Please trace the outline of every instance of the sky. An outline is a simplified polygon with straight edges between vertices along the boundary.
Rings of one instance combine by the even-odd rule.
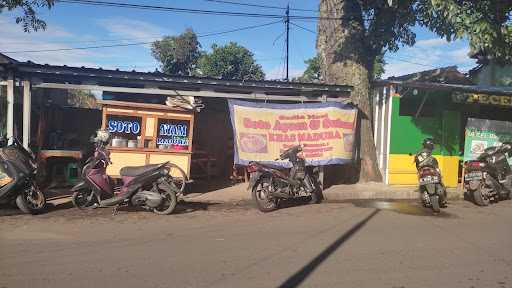
[[[219,35],[199,38],[203,50],[207,50],[215,43],[221,45],[234,41],[244,46],[253,52],[256,60],[263,68],[267,79],[284,79],[284,24],[275,19],[203,15],[110,7],[101,7],[59,2],[50,10],[45,9],[39,10],[39,16],[47,22],[47,29],[43,31],[24,33],[21,26],[15,23],[15,18],[21,11],[3,11],[0,15],[0,51],[15,59],[23,61],[30,60],[37,63],[76,66],[101,67],[108,69],[118,68],[122,70],[153,71],[159,67],[158,62],[151,56],[150,45],[146,44],[121,47],[45,52],[20,52],[31,50],[65,49],[70,48],[134,43],[155,41],[166,35],[177,35],[189,27],[199,35],[225,31],[250,26],[278,22],[263,27]],[[403,47],[396,53],[386,53],[386,62],[384,78],[447,66],[457,65],[461,71],[467,71],[475,66],[475,61],[468,57],[469,48],[467,40],[460,40],[449,43],[421,27],[414,27],[417,37],[415,47]],[[300,76],[306,67],[303,61],[315,55],[316,21],[296,19],[290,27],[290,77]],[[284,14],[284,10],[264,8],[248,7],[205,0],[111,0],[118,2],[165,6],[181,8],[272,14]],[[289,3],[292,9],[318,9],[318,0],[231,0],[231,2],[248,3],[284,7]],[[314,16],[316,12],[292,10],[290,15],[307,15]]]

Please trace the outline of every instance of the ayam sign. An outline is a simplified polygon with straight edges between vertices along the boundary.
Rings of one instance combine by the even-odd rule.
[[[252,161],[260,161],[289,167],[289,163],[273,161],[283,150],[298,144],[302,144],[307,165],[322,165],[346,163],[352,161],[353,147],[357,110],[351,106],[337,103],[289,104],[262,104],[233,100],[229,100],[231,118],[236,138],[235,163],[245,165]]]
[[[159,129],[159,136],[157,139],[157,145],[168,145],[187,146],[189,145],[189,141],[187,137],[187,129],[188,131],[187,125],[183,124],[175,124],[161,123]]]

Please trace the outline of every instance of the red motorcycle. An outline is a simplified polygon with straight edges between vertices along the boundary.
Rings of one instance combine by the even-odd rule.
[[[185,173],[175,165],[168,162],[160,164],[149,165],[137,167],[125,167],[120,170],[121,180],[119,184],[106,174],[106,167],[111,164],[109,154],[105,146],[110,136],[107,131],[98,131],[98,136],[94,139],[95,145],[95,150],[94,155],[87,160],[82,170],[82,182],[72,188],[73,193],[72,200],[74,206],[80,209],[88,207],[94,208],[101,207],[114,207],[114,214],[119,206],[124,205],[140,206],[157,214],[167,215],[173,212],[177,203],[177,198],[183,191],[186,180],[184,176],[182,180],[175,179],[170,174],[171,169],[178,169],[185,175]]]

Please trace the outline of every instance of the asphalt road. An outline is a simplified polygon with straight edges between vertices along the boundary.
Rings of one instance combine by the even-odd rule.
[[[0,218],[0,287],[284,287],[512,287],[512,201],[505,201],[482,209],[468,202],[452,202],[447,210],[436,216],[413,203],[401,202],[368,202],[334,203],[286,208],[273,213],[262,214],[244,203],[211,205],[197,203],[188,205],[175,215],[160,216],[141,211],[122,211],[113,217],[108,209],[81,211],[73,209],[58,209],[37,217],[3,214]]]

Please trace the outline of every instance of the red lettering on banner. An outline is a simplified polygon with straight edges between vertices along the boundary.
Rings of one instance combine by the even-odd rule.
[[[341,134],[337,131],[326,131],[328,132],[312,133],[300,133],[298,134],[298,138],[299,142],[316,142],[322,140],[341,139]]]
[[[303,115],[294,115],[292,116],[280,115],[278,119],[281,120],[300,120],[305,119],[305,116]]]
[[[274,125],[273,130],[277,130],[281,132],[286,133],[289,131],[308,130],[308,127],[306,122],[299,122],[287,123],[283,123],[278,120],[277,119]]]
[[[315,158],[323,156],[323,153],[305,153],[305,157],[308,158]]]
[[[323,124],[323,128],[337,128],[352,129],[354,125],[354,123],[341,120],[342,119],[334,119],[324,118],[322,124]]]
[[[271,124],[269,122],[261,120],[252,120],[249,118],[244,118],[243,120],[243,124],[245,128],[260,129],[262,129],[267,130],[271,128]]]
[[[307,144],[302,145],[306,148],[311,148],[324,147],[329,145],[329,143],[311,143]]]
[[[309,128],[312,130],[317,130],[319,129],[321,125],[321,121],[319,120],[311,120],[309,124]]]
[[[308,119],[318,119],[327,118],[328,116],[328,114],[320,114],[322,115],[315,114],[317,115],[313,114],[309,114],[311,115],[308,115]]]
[[[269,141],[272,142],[295,142],[296,140],[296,135],[294,134],[275,134],[269,133]]]

